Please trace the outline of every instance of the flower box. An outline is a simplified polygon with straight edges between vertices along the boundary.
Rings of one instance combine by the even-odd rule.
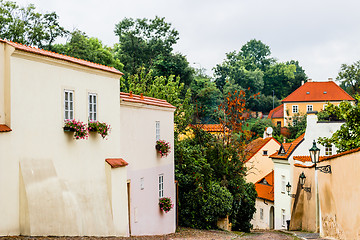
[[[159,140],[155,142],[157,143],[156,144],[155,147],[157,151],[161,156],[162,157],[166,156],[171,152],[170,149],[170,143],[163,140]]]
[[[63,128],[64,132],[75,132],[75,129],[71,127],[65,126]]]
[[[165,197],[159,199],[159,204],[160,210],[166,213],[170,211],[173,207],[174,205],[171,200],[171,198]]]

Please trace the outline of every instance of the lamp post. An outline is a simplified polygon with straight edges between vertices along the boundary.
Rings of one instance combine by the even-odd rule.
[[[320,150],[321,149],[317,148],[315,140],[314,139],[312,148],[309,149],[309,151],[312,163],[314,163],[315,169],[315,185],[316,205],[316,232],[320,232],[320,209],[319,200],[318,181],[318,174],[316,170],[319,170],[324,173],[332,173],[331,168],[331,166],[329,165],[317,167],[317,163],[319,162]]]

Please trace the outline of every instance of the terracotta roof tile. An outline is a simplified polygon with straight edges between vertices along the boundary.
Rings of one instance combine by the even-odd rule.
[[[13,130],[11,129],[6,125],[2,124],[0,124],[0,125],[0,132],[9,132]]]
[[[208,132],[223,132],[224,130],[224,128],[222,124],[197,124],[195,125],[190,125],[190,127],[199,128],[200,128],[205,131]]]
[[[88,67],[113,73],[121,75],[124,75],[121,72],[113,67],[110,67],[103,65],[80,59],[57,53],[41,49],[29,46],[24,45],[19,43],[12,42],[7,40],[0,39],[0,42],[6,43],[14,47],[15,49],[40,55],[70,62]]]
[[[325,82],[307,82],[301,86],[288,96],[281,102],[301,102],[322,101],[336,101],[349,100],[353,101],[354,99],[334,82],[332,81]]]
[[[268,138],[262,139],[264,138],[258,138],[249,143],[246,147],[245,151],[246,155],[246,159],[245,162],[249,161],[256,153],[272,139],[274,139],[277,143],[277,140],[271,137],[272,138]]]
[[[104,160],[110,165],[111,165],[112,168],[116,168],[126,166],[129,164],[123,159],[121,158],[111,158]]]
[[[328,160],[332,159],[345,155],[360,151],[360,148],[356,148],[356,149],[349,150],[347,151],[332,155],[328,156],[320,156],[319,158],[319,162]],[[299,161],[304,162],[302,163],[311,162],[311,160],[310,156],[294,156],[293,159]]]
[[[283,118],[284,116],[284,104],[281,104],[281,105],[271,110],[268,115],[268,119],[277,118]]]
[[[288,158],[291,154],[296,148],[304,139],[304,137],[305,133],[304,133],[301,135],[291,143],[283,143],[278,151],[270,156],[270,158],[283,159],[288,159]],[[286,154],[279,154],[279,153],[282,147],[283,148],[285,153]]]
[[[263,178],[259,180],[259,181],[255,183],[255,188],[257,192],[258,196],[256,197],[263,199],[271,201],[274,201],[274,171],[272,171]],[[263,183],[265,182],[264,179],[265,179],[267,184]]]
[[[132,92],[128,93],[121,92],[120,95],[121,102],[122,101],[136,103],[140,103],[148,105],[152,105],[162,107],[171,108],[175,109],[177,108],[164,100],[150,97],[143,96],[141,93],[141,95],[137,95],[130,93]]]

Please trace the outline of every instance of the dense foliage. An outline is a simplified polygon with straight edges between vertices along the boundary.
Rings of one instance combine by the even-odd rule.
[[[319,143],[325,146],[329,144],[334,144],[337,149],[338,147],[338,152],[342,152],[356,148],[360,147],[360,102],[360,97],[358,94],[356,97],[357,104],[353,105],[347,101],[340,102],[339,107],[329,103],[326,107],[324,111],[318,114],[320,120],[341,120],[346,122],[329,138],[319,138]]]
[[[337,80],[338,80],[342,81],[341,86],[344,89],[351,95],[354,96],[357,94],[360,94],[360,60],[359,60],[350,65],[344,64],[341,65],[341,69],[339,73],[338,74]]]

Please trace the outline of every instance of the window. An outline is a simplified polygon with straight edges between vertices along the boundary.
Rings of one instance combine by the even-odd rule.
[[[89,93],[89,97],[88,101],[89,105],[89,114],[88,119],[91,121],[96,121],[97,119],[97,95],[93,93]]]
[[[332,155],[332,146],[333,145],[329,144],[325,146],[325,156],[329,156]]]
[[[164,195],[164,191],[163,180],[163,176],[164,178],[163,174],[160,174],[159,177],[159,198],[162,198]]]
[[[160,121],[156,121],[156,141],[160,140]]]
[[[74,91],[70,90],[64,90],[64,120],[70,120],[74,119]]]
[[[324,104],[323,106],[323,110],[325,110],[327,105],[329,104]]]
[[[281,121],[277,121],[277,126],[281,127]]]
[[[263,155],[266,156],[268,155],[268,151],[267,150],[263,150]]]
[[[282,209],[281,212],[282,226],[284,227],[286,222],[285,217],[285,209]]]
[[[260,219],[263,220],[263,208],[260,208]]]
[[[281,177],[281,191],[284,195],[285,191],[286,185],[285,177],[283,174]]]
[[[298,105],[293,105],[292,108],[292,113],[298,113]]]
[[[312,112],[313,110],[313,105],[307,105],[307,112]]]

